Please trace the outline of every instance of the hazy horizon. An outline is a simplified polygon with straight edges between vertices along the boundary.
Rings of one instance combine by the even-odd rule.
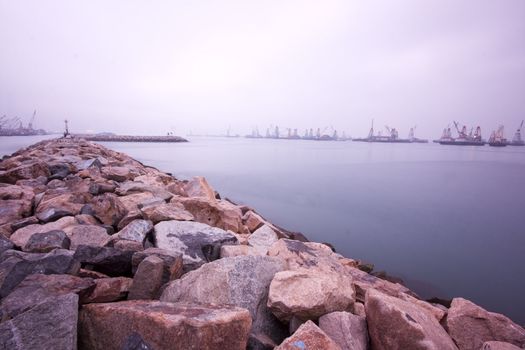
[[[95,1],[76,3],[63,0],[41,2],[0,0],[0,41],[3,53],[0,57],[0,115],[17,116],[26,124],[36,108],[35,127],[61,131],[66,117],[73,132],[102,131],[136,134],[150,134],[225,133],[230,126],[232,133],[247,135],[256,125],[263,134],[267,127],[278,125],[283,132],[288,128],[297,128],[300,134],[307,128],[333,127],[354,137],[366,136],[373,117],[377,130],[386,125],[398,128],[401,136],[406,136],[410,127],[417,125],[417,135],[434,139],[454,120],[469,126],[481,125],[484,137],[503,123],[509,138],[525,116],[525,2],[521,0],[489,1],[366,1],[270,1],[259,3],[239,1],[211,2],[185,2]]]

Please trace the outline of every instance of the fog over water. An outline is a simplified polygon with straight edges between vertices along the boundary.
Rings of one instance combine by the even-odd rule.
[[[235,133],[246,134],[257,125],[263,132],[271,125],[298,129],[334,127],[355,137],[366,135],[372,117],[381,129],[385,125],[397,127],[404,138],[411,126],[418,125],[418,135],[429,138],[438,137],[442,129],[454,119],[471,126],[481,124],[485,138],[500,124],[505,124],[509,135],[524,117],[525,65],[525,2],[521,0],[487,1],[419,0],[383,1],[266,1],[258,3],[241,1],[92,1],[81,3],[62,0],[0,0],[0,115],[19,116],[27,122],[33,111],[37,110],[36,127],[61,130],[64,118],[70,119],[72,131],[108,131],[137,134],[194,133],[225,133],[229,125]]]

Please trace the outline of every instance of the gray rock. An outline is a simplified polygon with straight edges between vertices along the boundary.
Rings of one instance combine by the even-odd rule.
[[[197,268],[205,263],[218,259],[220,255],[220,249],[223,244],[237,244],[238,242],[235,236],[221,229],[209,226],[201,223],[185,221],[164,221],[155,225],[155,229],[154,234],[157,247],[177,252],[183,254],[184,271],[189,271]]]
[[[27,252],[38,253],[47,253],[55,249],[69,249],[70,247],[71,241],[63,231],[57,230],[47,232],[37,233],[31,236],[27,244],[22,249]]]
[[[14,232],[15,231],[23,227],[34,224],[38,224],[40,222],[39,221],[36,216],[29,216],[31,217],[24,218],[16,221],[11,224],[11,228]]]
[[[197,270],[189,272],[181,278],[169,283],[166,287],[161,297],[161,301],[208,303],[234,305],[248,309],[253,319],[252,334],[265,334],[278,344],[288,335],[287,328],[276,319],[266,307],[269,284],[276,273],[284,268],[283,262],[276,258],[257,256],[239,256],[241,257],[226,258],[211,262],[202,266]]]
[[[120,239],[134,241],[138,242],[143,243],[147,236],[153,229],[153,223],[148,220],[142,220],[133,220],[120,231],[117,234],[118,238]]]
[[[107,232],[106,228],[96,225],[75,225],[65,229],[67,234],[71,241],[70,250],[76,250],[78,246],[82,245],[97,246],[103,246],[109,241],[110,237]]]
[[[278,237],[276,233],[272,230],[270,226],[264,225],[259,228],[249,236],[248,241],[249,245],[266,254],[268,250],[274,243],[278,241]]]
[[[132,251],[123,251],[115,248],[107,247],[101,247],[81,245],[76,250],[74,254],[75,259],[82,263],[83,266],[88,265],[92,266],[93,270],[100,272],[112,277],[127,276],[131,276],[131,258],[134,252]]]
[[[48,222],[57,220],[65,216],[70,216],[75,214],[73,211],[59,208],[50,208],[41,212],[36,215],[38,219],[39,220],[43,223],[47,223]]]
[[[95,284],[92,278],[84,278],[68,275],[51,275],[36,274],[28,276],[6,297],[1,301],[0,308],[3,314],[12,318],[24,312],[47,299],[61,295],[72,293],[79,294],[80,304],[95,289]]]
[[[13,249],[14,245],[11,241],[0,234],[0,256],[6,251],[12,249]]]
[[[306,350],[312,349],[333,350],[341,350],[341,348],[324,332],[310,320],[301,325],[293,335],[283,341],[275,350],[299,350],[297,349]]]
[[[347,312],[334,312],[324,315],[319,318],[319,328],[322,330],[344,350],[367,350],[369,341],[366,318],[364,317],[357,316]]]
[[[155,256],[159,258],[163,261],[163,271],[162,280],[163,284],[178,278],[182,275],[183,269],[183,264],[182,255],[178,253],[171,251],[159,248],[148,248],[147,250],[135,252],[132,257],[132,272],[135,274],[140,263],[147,257],[151,256]]]
[[[133,278],[133,280],[128,297],[129,300],[144,299],[157,299],[159,295],[159,290],[162,285],[163,267],[163,260],[158,257],[151,255],[146,258],[140,263],[136,272]]]
[[[48,232],[54,230],[62,230],[69,226],[73,225],[77,223],[75,217],[64,217],[59,220],[42,225],[34,224],[36,225],[29,225],[21,228],[16,231],[11,235],[10,240],[16,245],[20,247],[24,247],[27,243],[31,236],[36,233],[44,232]]]
[[[78,294],[67,294],[47,299],[40,304],[10,320],[4,322],[0,324],[0,348],[14,350],[55,349],[77,349]]]
[[[57,249],[49,253],[27,253],[11,250],[6,251],[0,258],[0,297],[5,297],[21,282],[29,275],[34,274],[66,274],[77,275],[80,268],[80,263],[74,259],[72,251],[60,249]]]

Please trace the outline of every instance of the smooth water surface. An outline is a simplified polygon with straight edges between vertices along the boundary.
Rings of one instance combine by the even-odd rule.
[[[504,148],[443,146],[436,144],[375,144],[352,142],[327,142],[230,138],[192,138],[190,143],[171,144],[143,143],[105,143],[107,147],[124,152],[145,163],[184,179],[202,174],[222,196],[253,207],[270,220],[288,229],[302,232],[312,240],[332,243],[340,254],[374,263],[377,269],[403,278],[407,285],[424,297],[466,297],[492,311],[503,313],[525,325],[525,151],[525,147],[508,147]]]

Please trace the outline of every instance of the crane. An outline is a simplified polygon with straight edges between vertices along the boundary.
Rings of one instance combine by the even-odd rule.
[[[28,124],[28,128],[29,130],[33,130],[33,124],[36,114],[36,109],[35,109],[33,114],[31,118],[29,123]]]

